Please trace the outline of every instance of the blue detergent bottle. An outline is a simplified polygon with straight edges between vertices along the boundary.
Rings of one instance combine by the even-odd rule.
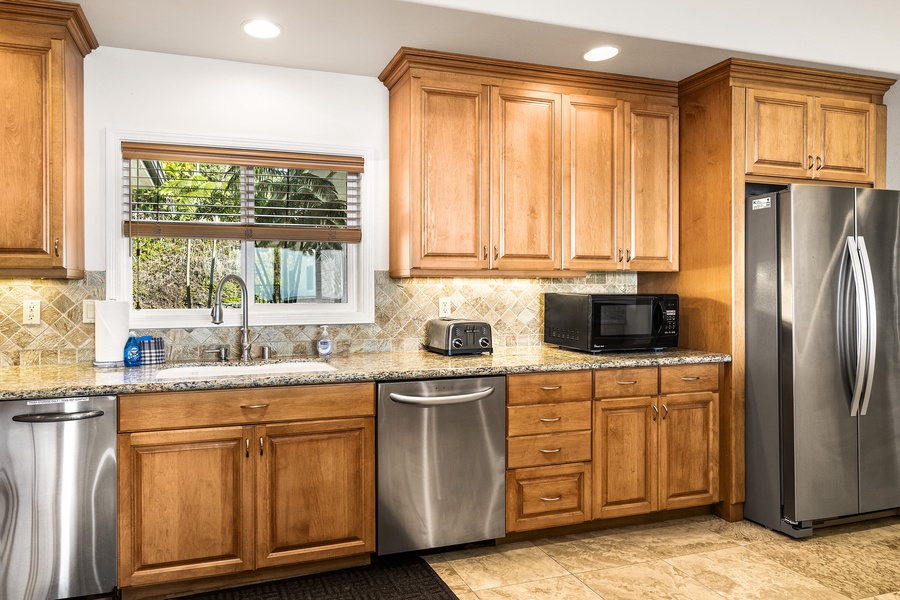
[[[131,367],[140,366],[141,362],[141,352],[139,343],[136,334],[133,332],[129,332],[129,336],[124,347],[123,361],[125,367]]]

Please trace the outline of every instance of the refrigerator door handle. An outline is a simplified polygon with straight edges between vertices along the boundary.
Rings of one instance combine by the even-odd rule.
[[[859,235],[857,243],[860,255],[865,288],[865,300],[867,307],[867,318],[868,340],[866,356],[867,372],[864,391],[860,411],[861,416],[865,415],[869,404],[874,376],[877,337],[876,308],[874,285],[874,280],[864,238]]]
[[[857,295],[856,301],[857,323],[857,341],[856,376],[854,381],[851,402],[850,417],[856,417],[859,411],[860,403],[865,382],[866,370],[866,354],[868,347],[867,308],[866,301],[863,297],[863,286],[862,271],[857,243],[853,236],[847,236],[846,247],[849,255],[855,288]]]

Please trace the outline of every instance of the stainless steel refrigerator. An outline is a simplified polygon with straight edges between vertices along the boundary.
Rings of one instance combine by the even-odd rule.
[[[795,537],[811,536],[813,525],[848,516],[900,508],[900,233],[900,191],[793,185],[785,190],[747,198],[746,220],[746,518]]]

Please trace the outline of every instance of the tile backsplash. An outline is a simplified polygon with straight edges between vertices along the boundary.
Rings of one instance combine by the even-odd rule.
[[[487,321],[492,325],[495,347],[539,345],[542,338],[542,292],[636,293],[637,277],[634,273],[590,273],[583,279],[429,278],[391,279],[385,271],[375,272],[375,324],[328,326],[337,353],[358,352],[411,351],[419,348],[424,339],[424,323],[438,315],[438,298],[451,297],[453,317]],[[53,280],[0,280],[0,366],[19,365],[88,363],[94,359],[94,324],[82,324],[82,301],[103,299],[105,295],[105,272],[86,272],[85,278],[77,281]],[[137,330],[139,334],[164,338],[169,361],[210,359],[203,351],[222,344],[231,346],[231,357],[238,356],[239,327],[207,327]],[[318,326],[251,326],[251,337],[259,335],[254,344],[271,346],[273,359],[282,356],[313,356]],[[22,305],[24,300],[42,299],[41,325],[22,325]]]

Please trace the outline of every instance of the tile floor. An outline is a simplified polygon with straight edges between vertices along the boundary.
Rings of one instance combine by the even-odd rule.
[[[900,516],[818,530],[812,538],[797,541],[747,522],[729,523],[708,515],[659,523],[550,538],[491,547],[460,550],[424,557],[461,600],[664,599],[703,600],[741,599],[900,600]]]

